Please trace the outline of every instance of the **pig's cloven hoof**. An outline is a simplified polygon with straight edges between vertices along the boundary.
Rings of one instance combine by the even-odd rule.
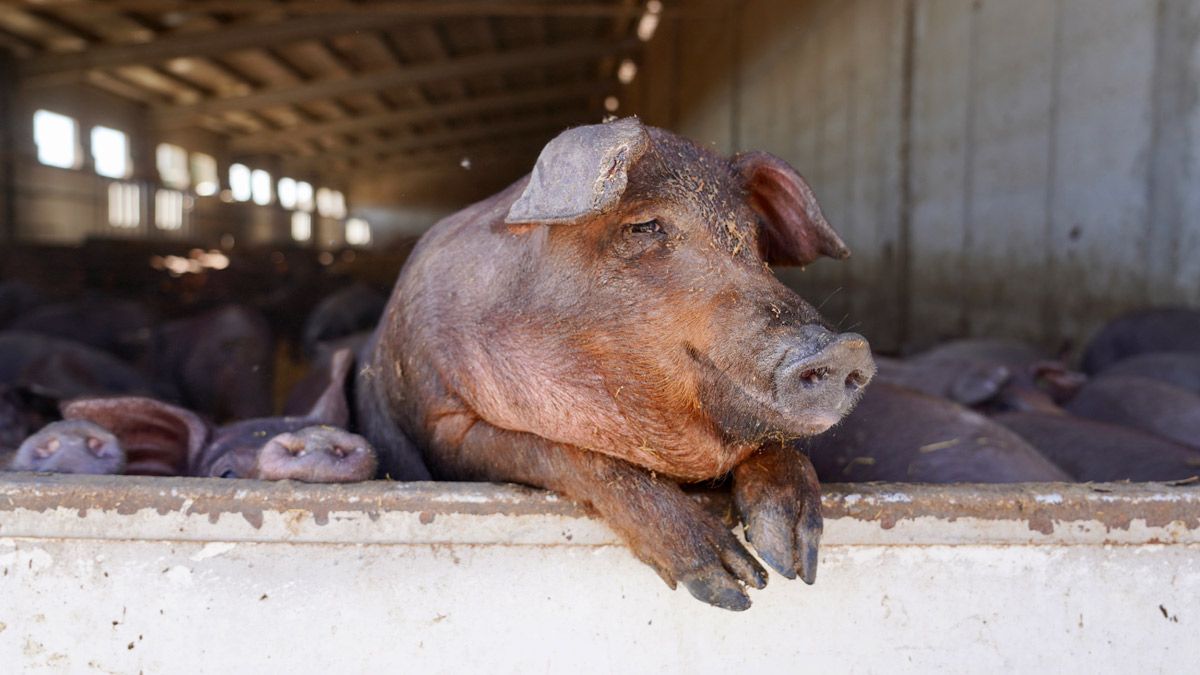
[[[816,579],[820,539],[823,531],[819,486],[815,481],[815,475],[807,457],[793,450],[794,456],[781,460],[793,464],[788,470],[754,471],[737,476],[734,491],[735,506],[744,525],[745,536],[766,563],[787,578],[794,579],[797,575],[810,586]]]
[[[675,588],[678,580],[697,599],[720,608],[738,611],[749,609],[751,602],[745,590],[746,585],[762,590],[767,582],[767,573],[724,524],[698,508],[698,522],[691,523],[687,530],[690,541],[663,543],[671,550],[637,551],[638,555],[656,569],[671,588]],[[663,559],[678,561],[673,565]]]

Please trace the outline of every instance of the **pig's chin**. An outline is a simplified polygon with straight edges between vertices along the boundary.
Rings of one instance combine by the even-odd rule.
[[[807,411],[803,413],[783,416],[788,427],[784,432],[787,435],[803,437],[808,437],[821,434],[833,427],[842,419],[841,415],[835,413]]]

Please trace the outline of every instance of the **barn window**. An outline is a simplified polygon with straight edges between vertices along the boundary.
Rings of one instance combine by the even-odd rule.
[[[649,41],[653,36],[659,24],[660,17],[662,10],[662,4],[661,0],[650,0],[646,3],[645,10],[637,25],[636,32],[639,39],[644,42]]]
[[[229,169],[229,185],[233,198],[238,201],[249,201],[252,195],[251,184],[251,172],[249,168],[241,164],[232,164]]]
[[[217,163],[213,156],[201,153],[192,153],[191,158],[191,171],[195,193],[200,196],[211,196],[216,195],[219,189],[219,181]]]
[[[272,180],[269,173],[260,169],[256,169],[251,174],[251,192],[254,203],[261,205],[267,205],[271,203],[272,197]]]
[[[279,180],[277,188],[277,192],[280,205],[286,209],[294,209],[296,205],[296,182],[293,178],[284,177]]]
[[[631,59],[628,58],[621,61],[618,68],[617,73],[618,80],[623,84],[629,84],[635,79],[638,69],[637,64]]]
[[[291,231],[293,239],[297,241],[308,241],[312,235],[312,218],[311,214],[303,211],[294,211],[291,216]]]
[[[95,126],[91,132],[91,151],[95,172],[101,176],[120,179],[128,177],[130,170],[130,158],[128,137],[124,132],[104,126]]]
[[[191,180],[188,163],[188,155],[185,149],[177,145],[162,143],[157,146],[156,153],[156,162],[161,181],[165,186],[179,190],[188,189]]]
[[[114,182],[109,184],[108,191],[108,218],[111,226],[124,229],[135,228],[141,224],[141,194],[139,186],[132,183]]]
[[[326,188],[319,188],[316,194],[316,203],[317,209],[322,217],[337,219],[344,218],[346,214],[346,207],[343,194],[339,191]]]
[[[365,220],[361,218],[349,218],[345,224],[345,240],[348,245],[357,246],[363,246],[371,243],[371,229],[369,223]]]
[[[182,228],[184,217],[185,194],[181,191],[168,189],[157,189],[155,196],[155,226],[163,230],[178,230]]]
[[[39,162],[49,166],[72,169],[78,167],[79,160],[78,143],[78,123],[71,117],[45,110],[37,110],[33,117],[34,141],[37,148],[37,157]]]
[[[300,181],[296,183],[296,209],[311,213],[314,209],[314,193],[312,185],[307,182]]]

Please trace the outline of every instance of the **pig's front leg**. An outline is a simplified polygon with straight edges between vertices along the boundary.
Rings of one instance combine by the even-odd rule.
[[[819,542],[823,528],[819,485],[816,473],[807,455],[794,447],[771,445],[761,449],[734,469],[734,494],[735,504],[745,528],[745,536],[766,563],[789,579],[797,575],[809,585],[815,582]]]
[[[516,482],[554,490],[595,510],[641,560],[653,567],[672,589],[681,582],[695,598],[724,609],[743,610],[751,605],[743,585],[764,588],[767,574],[724,524],[691,499],[673,482],[616,458],[555,443],[534,435],[503,430],[462,416],[440,419],[431,458],[439,473],[449,478]]]

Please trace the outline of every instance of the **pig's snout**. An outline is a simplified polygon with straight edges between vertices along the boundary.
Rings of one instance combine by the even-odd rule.
[[[838,422],[856,404],[863,388],[874,376],[876,368],[867,339],[855,333],[833,334],[826,330],[809,328],[802,337],[802,344],[790,350],[776,375],[777,393],[788,409],[795,414],[803,432],[810,434],[821,433]]]
[[[273,437],[260,451],[257,462],[257,476],[265,480],[294,480],[319,483],[357,482],[372,479],[377,468],[377,454],[364,438],[335,428],[315,426]]]

